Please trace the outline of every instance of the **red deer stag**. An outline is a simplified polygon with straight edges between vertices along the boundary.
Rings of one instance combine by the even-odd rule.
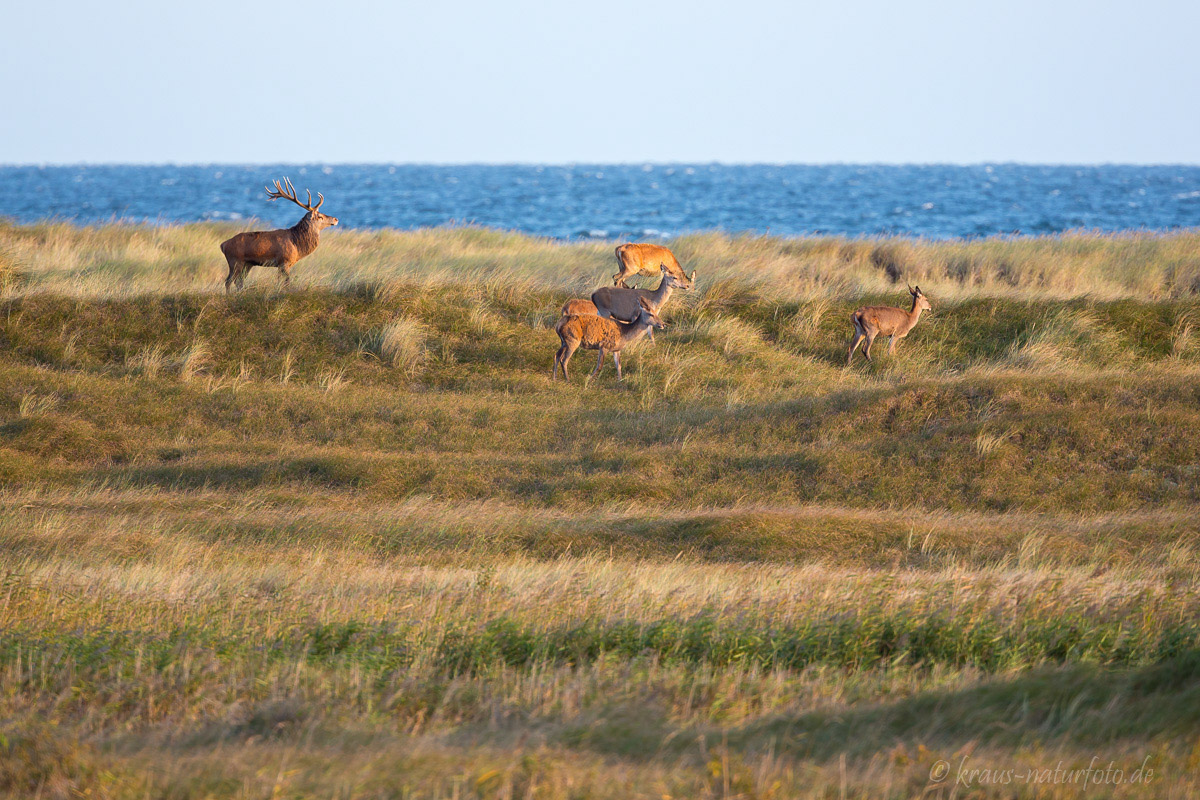
[[[615,287],[627,288],[626,279],[637,275],[654,276],[662,266],[680,282],[683,288],[691,288],[695,273],[690,276],[686,275],[673,254],[668,248],[659,245],[646,243],[627,243],[617,247],[615,252],[619,267],[618,273],[613,276]]]
[[[312,205],[311,190],[307,196],[307,204],[298,200],[293,185],[286,177],[282,187],[277,179],[274,190],[266,186],[269,201],[285,197],[309,212],[292,228],[239,233],[221,244],[221,249],[228,262],[229,272],[225,282],[226,293],[231,292],[231,284],[235,284],[237,289],[242,289],[246,275],[254,265],[279,268],[281,282],[286,286],[290,281],[290,270],[295,263],[313,252],[318,247],[320,230],[339,224],[337,218],[320,213],[319,209],[325,200],[319,191],[317,206]]]
[[[569,380],[568,364],[575,351],[580,348],[599,350],[599,357],[591,376],[596,376],[601,370],[606,354],[611,353],[616,366],[618,380],[623,380],[619,356],[622,350],[640,339],[652,328],[662,329],[666,327],[662,321],[649,307],[645,300],[640,300],[638,318],[632,324],[590,315],[572,315],[561,318],[554,329],[560,338],[561,345],[555,356],[552,371],[552,380],[556,379],[560,365],[565,380]]]
[[[911,310],[906,312],[901,308],[877,306],[863,307],[852,314],[851,321],[854,327],[854,334],[848,353],[847,366],[851,363],[855,352],[861,341],[865,340],[864,354],[870,363],[871,359],[870,351],[874,340],[880,334],[890,337],[888,353],[893,355],[897,341],[905,337],[917,323],[923,310],[931,310],[931,305],[918,285],[915,289],[908,286],[913,301]]]

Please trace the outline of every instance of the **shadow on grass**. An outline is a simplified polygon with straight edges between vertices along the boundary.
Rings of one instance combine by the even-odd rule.
[[[1159,663],[1129,670],[1108,669],[1090,665],[1038,669],[1011,679],[990,680],[980,686],[952,692],[927,692],[895,702],[852,710],[820,711],[789,718],[782,718],[747,727],[731,737],[747,745],[755,741],[775,740],[779,751],[826,760],[844,752],[864,756],[902,741],[954,748],[971,740],[1006,748],[1034,745],[1051,741],[1080,745],[1111,745],[1125,740],[1140,742],[1181,736],[1200,728],[1200,651],[1191,650]]]
[[[341,456],[315,456],[233,464],[228,463],[195,465],[169,463],[102,471],[103,479],[121,481],[133,487],[184,490],[214,489],[223,490],[248,490],[265,486],[274,486],[291,483],[335,489],[358,489],[368,480],[370,465]]]
[[[770,750],[778,755],[827,761],[843,755],[867,760],[900,744],[946,750],[970,744],[1010,749],[1051,745],[1113,747],[1126,742],[1146,746],[1188,736],[1200,728],[1200,650],[1187,650],[1168,660],[1134,669],[1116,669],[1085,665],[1039,668],[1015,677],[990,679],[980,685],[953,691],[929,691],[888,703],[824,709],[797,715],[778,716],[737,729],[670,731],[666,721],[651,714],[646,728],[663,736],[655,742],[640,740],[635,748],[627,745],[627,725],[617,716],[598,719],[588,725],[569,728],[562,735],[563,742],[605,754],[653,759],[671,752],[685,757],[700,736],[725,742],[734,751]]]

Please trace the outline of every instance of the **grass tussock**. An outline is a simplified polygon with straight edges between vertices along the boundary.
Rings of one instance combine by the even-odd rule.
[[[414,374],[423,364],[427,356],[426,344],[428,335],[426,327],[419,320],[403,315],[395,321],[384,325],[377,335],[375,345],[379,355],[386,363],[408,375]]]
[[[1195,795],[1200,634],[1200,345],[1194,234],[1057,237],[950,242],[686,236],[670,244],[699,282],[664,311],[669,328],[624,355],[625,383],[607,374],[585,386],[548,380],[558,308],[611,275],[610,245],[566,244],[478,229],[334,234],[296,270],[302,288],[220,295],[214,246],[233,226],[73,226],[0,226],[0,265],[17,264],[0,300],[0,797],[736,797],[1085,796],[1079,782],[962,785],[930,779],[935,765],[1022,770],[1084,769],[1097,757],[1126,771],[1153,769],[1152,781],[1087,786],[1088,798]],[[935,305],[893,355],[844,367],[854,308],[905,301],[904,282],[921,283]]]

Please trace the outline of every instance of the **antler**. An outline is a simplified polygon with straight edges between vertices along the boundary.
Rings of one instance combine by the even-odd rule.
[[[316,207],[312,206],[311,190],[306,190],[307,196],[307,204],[297,200],[296,191],[289,178],[285,177],[282,187],[278,180],[274,181],[275,190],[265,186],[269,201],[282,198],[287,199],[311,212],[317,212],[324,200],[323,195],[318,191],[319,202]]]

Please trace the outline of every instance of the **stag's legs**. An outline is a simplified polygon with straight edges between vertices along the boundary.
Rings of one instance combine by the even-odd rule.
[[[599,348],[599,354],[596,366],[590,375],[590,377],[594,377],[601,371],[606,352],[604,348]]]
[[[290,276],[290,271],[288,267],[279,267],[280,275],[280,285],[285,288],[289,286],[291,281]]]
[[[613,356],[616,367],[618,381],[623,381],[623,377],[619,357],[619,352],[614,352]]]
[[[895,349],[897,342],[897,337],[894,335],[890,337],[889,342],[888,354],[893,356]]]
[[[243,263],[239,262],[230,261],[229,268],[229,273],[226,279],[225,284],[227,294],[229,294],[231,283],[239,291],[243,288],[245,276],[249,270],[249,266]]]
[[[237,262],[232,259],[227,259],[229,272],[225,280],[225,288],[227,295],[231,293],[231,287],[234,282],[238,280],[239,270],[241,266],[239,262]],[[237,287],[240,288],[240,282]]]

